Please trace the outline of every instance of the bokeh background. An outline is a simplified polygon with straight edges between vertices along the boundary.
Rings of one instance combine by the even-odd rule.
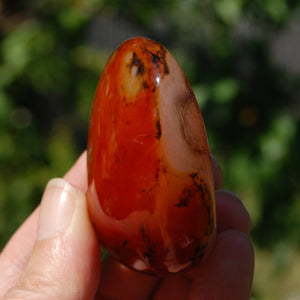
[[[167,47],[183,68],[193,88],[200,105],[207,128],[211,150],[222,166],[226,187],[239,194],[251,215],[253,223],[252,237],[256,253],[256,267],[252,299],[300,299],[300,180],[299,176],[300,138],[299,128],[300,100],[300,1],[268,0],[224,0],[208,1],[186,0],[126,0],[41,0],[15,1],[5,0],[0,3],[0,243],[0,250],[15,230],[38,204],[45,184],[52,177],[62,176],[86,147],[89,117],[97,81],[110,54],[123,40],[138,35],[146,36],[156,40]]]

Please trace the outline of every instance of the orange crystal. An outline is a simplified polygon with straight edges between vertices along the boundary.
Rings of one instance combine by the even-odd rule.
[[[87,194],[90,215],[101,244],[106,250],[127,267],[140,271],[161,276],[189,269],[202,260],[212,246],[216,231],[213,177],[210,154],[205,127],[200,110],[192,90],[183,72],[173,57],[163,46],[149,39],[139,37],[125,41],[111,56],[100,78],[97,88],[91,115],[88,142],[88,180],[89,186]]]

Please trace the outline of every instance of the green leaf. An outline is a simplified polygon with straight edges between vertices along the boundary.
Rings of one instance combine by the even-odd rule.
[[[218,103],[227,103],[231,101],[237,94],[239,89],[239,85],[236,79],[232,78],[226,78],[218,81],[212,86],[211,91],[212,100]]]
[[[287,17],[288,13],[288,7],[286,1],[282,0],[265,0],[264,3],[264,7],[266,10],[271,19],[276,22],[280,22],[284,20]]]
[[[242,7],[243,1],[241,0],[217,0],[219,1],[215,1],[214,5],[217,15],[226,23],[230,24],[234,23],[241,17],[242,13]]]

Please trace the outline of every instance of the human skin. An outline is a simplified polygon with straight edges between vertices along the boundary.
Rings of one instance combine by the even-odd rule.
[[[213,169],[215,186],[217,225],[218,231],[215,247],[204,261],[190,271],[185,273],[167,277],[162,279],[133,271],[125,267],[109,256],[101,264],[101,254],[96,236],[89,218],[85,196],[87,188],[86,152],[84,152],[63,179],[76,188],[67,187],[74,195],[74,200],[80,209],[76,216],[73,227],[67,232],[41,239],[40,234],[44,221],[40,219],[48,213],[51,221],[51,211],[45,213],[45,208],[51,201],[55,201],[49,192],[45,192],[41,206],[36,209],[19,228],[9,241],[0,256],[0,299],[59,299],[121,299],[222,299],[241,300],[250,298],[254,268],[254,251],[248,237],[251,229],[251,223],[250,218],[240,199],[233,193],[222,189],[222,176],[217,163],[213,157]],[[59,181],[62,186],[64,181]]]

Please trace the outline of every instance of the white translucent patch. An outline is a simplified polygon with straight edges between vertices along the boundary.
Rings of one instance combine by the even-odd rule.
[[[166,266],[169,272],[172,273],[176,273],[182,270],[190,265],[190,262],[189,262],[185,264],[181,264]]]
[[[210,166],[202,165],[210,160],[204,159],[202,155],[209,156],[209,151],[205,127],[197,102],[194,98],[193,94],[182,70],[173,57],[168,52],[165,59],[169,69],[169,73],[160,78],[159,93],[160,91],[159,102],[159,106],[163,143],[165,152],[165,156],[169,163],[177,170],[181,172],[193,172],[202,169],[206,169]]]
[[[140,271],[144,271],[148,269],[147,265],[141,260],[136,260],[132,265],[133,268]]]
[[[136,76],[136,75],[138,71],[138,67],[135,65],[131,67],[131,75],[132,77]]]
[[[160,83],[160,78],[161,77],[157,76],[155,78],[155,85],[159,85]]]
[[[108,83],[105,90],[105,97],[107,97],[110,91],[110,83]],[[109,80],[108,82],[110,82]]]
[[[124,60],[125,64],[128,64],[132,61],[133,55],[131,51],[127,51],[129,52],[125,55]]]
[[[178,240],[182,248],[183,249],[187,247],[191,244],[193,243],[194,239],[192,239],[186,235],[183,236],[178,238]]]

